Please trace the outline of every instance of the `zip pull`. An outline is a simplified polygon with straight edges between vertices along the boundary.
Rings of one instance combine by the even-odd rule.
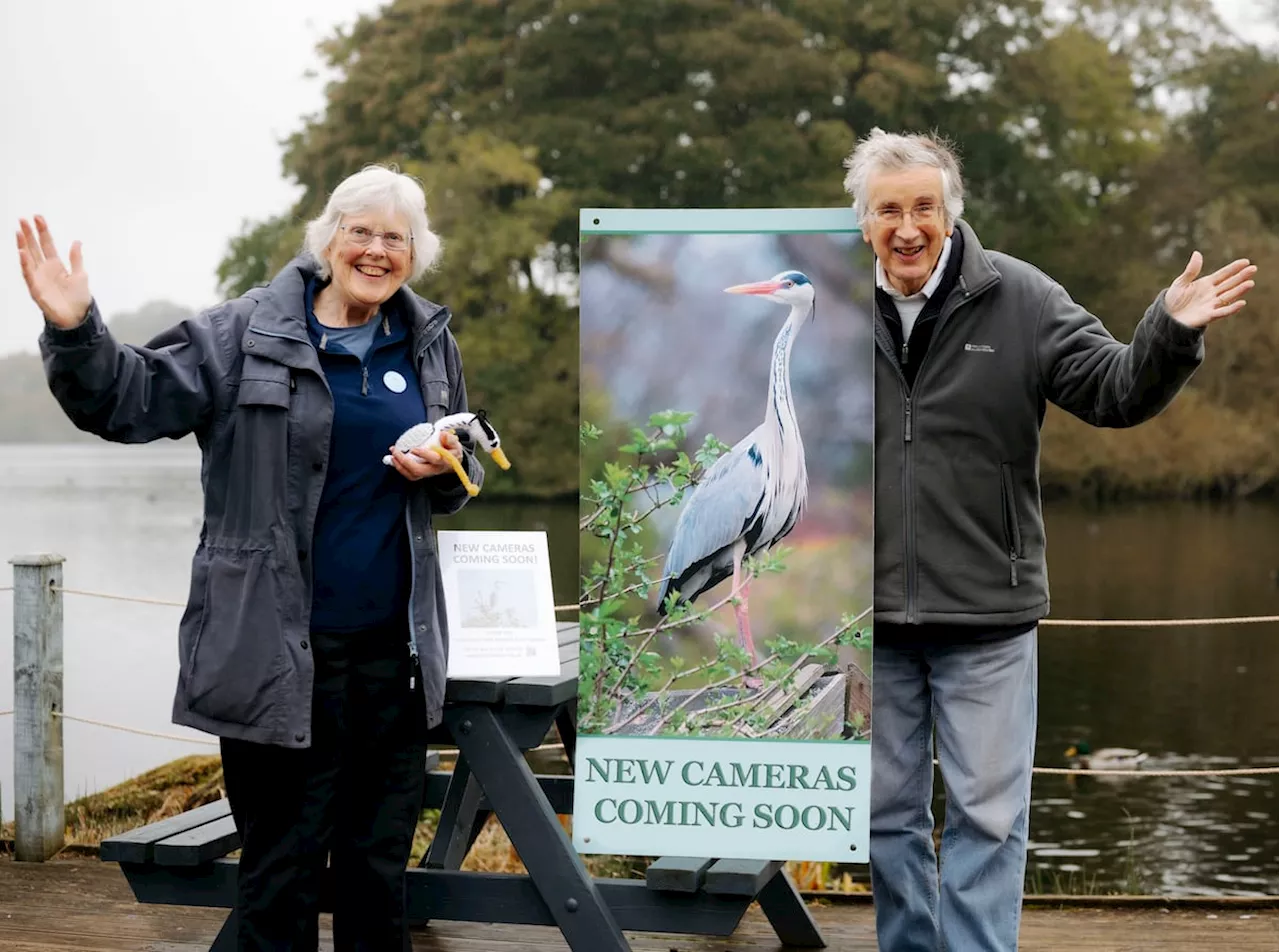
[[[901,363],[904,368],[908,365],[909,359],[909,341],[904,340],[901,350]]]
[[[904,442],[912,442],[912,415],[911,398],[906,396],[905,401],[904,436]]]
[[[362,366],[362,383],[361,392],[362,396],[368,396],[368,371],[366,366]]]
[[[391,331],[388,318],[384,315],[382,318],[382,330],[384,336],[390,336]]]
[[[409,681],[409,687],[410,691],[414,690],[416,686],[416,676],[419,665],[418,650],[417,652],[416,644],[411,637],[409,644],[411,663],[411,671]]]
[[[1010,559],[1010,583],[1011,587],[1018,587],[1017,566],[1017,556],[1016,551],[1011,548],[1009,553]]]

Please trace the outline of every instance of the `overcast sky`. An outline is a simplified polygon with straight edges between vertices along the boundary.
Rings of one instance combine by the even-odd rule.
[[[108,317],[162,298],[196,309],[217,301],[215,267],[244,219],[262,219],[288,209],[298,191],[281,176],[281,141],[323,105],[323,81],[314,47],[336,27],[382,6],[381,0],[219,0],[210,4],[169,0],[0,0],[0,218],[12,236],[20,216],[46,215],[64,257],[72,239],[82,240],[93,292]],[[34,349],[40,323],[21,278],[11,236],[0,256],[0,353]],[[1213,0],[1236,32],[1273,43],[1277,24],[1268,21],[1261,0]]]

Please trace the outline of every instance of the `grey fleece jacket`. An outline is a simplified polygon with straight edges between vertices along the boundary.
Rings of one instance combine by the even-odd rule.
[[[174,722],[222,736],[288,747],[309,747],[314,669],[309,630],[312,579],[307,554],[326,472],[334,403],[306,327],[303,287],[315,263],[304,255],[286,266],[267,288],[258,288],[178,324],[141,348],[120,343],[106,330],[95,302],[83,324],[67,331],[48,325],[39,342],[51,391],[78,428],[117,442],[136,443],[195,434],[201,447],[204,520],[194,558],[188,603],[179,625],[179,673],[173,711]],[[455,511],[469,498],[456,476],[449,474],[419,481],[406,504],[415,582],[405,632],[417,651],[429,726],[441,721],[449,633],[430,517]],[[412,327],[412,345],[428,421],[468,408],[459,350],[448,329],[449,311],[402,288],[396,293]],[[471,479],[480,486],[484,470],[468,451],[465,462]]]
[[[1049,595],[1039,477],[1040,430],[1048,400],[1095,426],[1126,427],[1148,420],[1167,406],[1204,358],[1203,332],[1178,323],[1165,310],[1163,290],[1149,307],[1128,345],[1119,342],[1057,283],[1031,265],[1007,255],[984,250],[969,225],[959,221],[964,246],[958,280],[945,300],[930,344],[910,393],[899,367],[891,337],[877,308],[875,378],[875,621],[899,624],[937,623],[985,628],[1033,623],[1049,613]]]

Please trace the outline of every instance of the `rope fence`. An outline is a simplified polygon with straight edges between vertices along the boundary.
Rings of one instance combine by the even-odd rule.
[[[69,714],[65,712],[54,711],[51,715],[70,721],[138,735],[210,746],[220,746],[218,741],[142,729]],[[550,750],[564,750],[564,743],[549,743],[530,749],[535,752]],[[443,754],[457,753],[457,748],[449,747],[442,747],[432,749]],[[12,710],[0,711],[0,716],[11,715],[16,713]]]
[[[219,746],[219,741],[212,741],[191,737],[152,731],[115,724],[88,718],[84,718],[57,711],[53,711],[53,716],[76,722],[144,736],[180,741],[210,746]]]
[[[1157,777],[1236,776],[1276,774],[1280,773],[1280,766],[1264,766],[1258,767],[1241,768],[1144,770],[1138,769],[1098,769],[1033,767],[1033,773],[1052,775],[1081,775],[1153,778]]]
[[[1045,618],[1038,623],[1043,627],[1183,627],[1280,623],[1280,615],[1253,615],[1209,618],[1157,619],[1067,619]],[[53,590],[66,594],[169,607],[186,608],[186,602],[92,591],[52,585]],[[556,612],[579,611],[581,606],[573,604],[553,606]],[[0,592],[12,590],[12,586],[0,587]]]
[[[1039,626],[1080,627],[1166,627],[1259,624],[1280,622],[1280,616],[1274,615],[1265,616],[1246,616],[1211,618],[1165,619],[1124,619],[1090,620],[1060,619],[1045,618],[1039,622]]]
[[[1267,624],[1280,623],[1280,614],[1206,618],[1160,619],[1042,619],[1039,624],[1046,627],[1148,628]],[[1032,767],[1033,774],[1067,776],[1096,776],[1136,778],[1218,777],[1280,774],[1280,766],[1204,769],[1102,769],[1038,767]],[[54,716],[84,724],[139,735],[217,747],[219,742],[131,727],[55,711]],[[94,591],[53,585],[52,590],[65,594],[168,607],[185,608],[186,602]],[[564,744],[553,743],[537,746],[533,751],[564,750]],[[554,605],[556,612],[579,611],[580,605]],[[439,753],[457,753],[453,748],[438,748]],[[0,711],[0,717],[15,714],[13,710]],[[14,586],[0,586],[0,592],[12,591]]]
[[[1280,765],[1255,767],[1192,769],[1129,769],[1123,770],[1074,768],[1032,767],[1033,774],[1047,775],[1096,776],[1152,778],[1250,776],[1280,774]],[[55,711],[52,715],[71,721],[139,735],[211,746],[219,746],[219,742],[141,729]],[[532,753],[551,750],[564,750],[564,743],[547,743],[531,749]],[[456,748],[432,748],[442,754],[456,753]],[[0,711],[0,716],[12,715],[14,710]]]
[[[134,596],[128,596],[56,586],[49,586],[54,591],[69,594],[145,604],[184,608],[187,603],[175,601]]]

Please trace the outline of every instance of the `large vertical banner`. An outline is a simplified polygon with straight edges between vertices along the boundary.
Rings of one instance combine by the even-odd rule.
[[[575,768],[574,843],[580,852],[865,862],[868,857],[871,713],[873,393],[872,258],[850,209],[587,210],[581,213],[581,639],[578,741]]]

